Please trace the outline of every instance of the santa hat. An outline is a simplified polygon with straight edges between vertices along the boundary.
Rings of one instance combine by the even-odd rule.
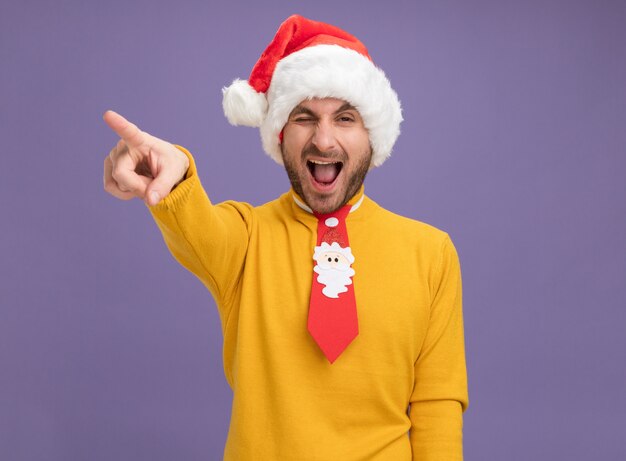
[[[304,100],[315,98],[335,98],[345,100],[358,110],[369,133],[373,154],[371,166],[380,166],[390,155],[394,144],[400,132],[399,127],[402,119],[400,102],[383,71],[374,65],[365,47],[357,38],[334,26],[293,15],[281,24],[274,38],[258,60],[247,81],[237,79],[228,87],[223,89],[223,107],[225,115],[231,124],[260,127],[263,147],[267,154],[279,164],[283,164],[279,137],[293,108]]]

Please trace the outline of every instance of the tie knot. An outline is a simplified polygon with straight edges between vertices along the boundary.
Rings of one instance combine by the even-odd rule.
[[[331,213],[323,214],[315,213],[315,215],[318,219],[318,244],[324,242],[331,244],[334,242],[338,243],[341,247],[345,247],[349,245],[347,237],[346,225],[345,220],[351,209],[351,205],[345,205],[345,206]]]
[[[317,218],[319,223],[323,223],[325,225],[329,227],[335,227],[339,225],[339,223],[344,221],[350,212],[352,205],[347,204],[340,208],[330,213],[322,213],[314,212],[314,214]]]
[[[323,214],[315,213],[315,215],[318,219],[318,245],[324,242],[330,245],[335,242],[343,248],[349,246],[347,235],[346,222],[346,218],[350,211],[352,205],[345,205],[345,206],[331,213]]]

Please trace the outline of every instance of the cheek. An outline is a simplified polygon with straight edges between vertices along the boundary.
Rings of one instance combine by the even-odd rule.
[[[298,166],[296,160],[299,156],[297,154],[295,147],[291,145],[288,141],[284,140],[281,144],[281,150],[283,161],[286,167],[290,168],[291,170],[295,170]]]
[[[291,154],[295,153],[299,155],[303,148],[305,143],[306,143],[307,135],[305,127],[294,125],[286,124],[281,133],[281,142],[285,149]]]
[[[350,154],[354,156],[359,160],[370,155],[371,151],[371,146],[369,137],[369,133],[363,128],[350,133],[350,134],[346,139],[346,147],[348,147],[350,151]]]

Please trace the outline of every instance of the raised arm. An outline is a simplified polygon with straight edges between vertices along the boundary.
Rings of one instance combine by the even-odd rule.
[[[108,110],[103,117],[108,126],[121,137],[104,161],[104,189],[118,199],[127,200],[137,197],[144,200],[161,231],[168,247],[177,261],[200,279],[216,298],[222,321],[227,319],[232,303],[232,297],[242,269],[249,243],[249,232],[252,225],[251,207],[247,204],[231,202],[213,205],[206,194],[198,177],[192,155],[184,149],[146,133],[120,115]]]

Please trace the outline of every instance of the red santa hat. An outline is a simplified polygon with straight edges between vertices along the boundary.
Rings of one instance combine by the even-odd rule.
[[[402,119],[400,102],[383,71],[374,65],[365,47],[357,38],[334,26],[293,15],[281,24],[274,38],[258,60],[247,81],[236,79],[230,86],[223,89],[223,107],[225,115],[231,124],[260,127],[263,147],[267,154],[279,164],[283,164],[279,136],[293,108],[304,100],[315,98],[337,98],[347,101],[358,110],[369,133],[373,154],[371,166],[380,166],[390,155],[394,144],[399,134]]]

